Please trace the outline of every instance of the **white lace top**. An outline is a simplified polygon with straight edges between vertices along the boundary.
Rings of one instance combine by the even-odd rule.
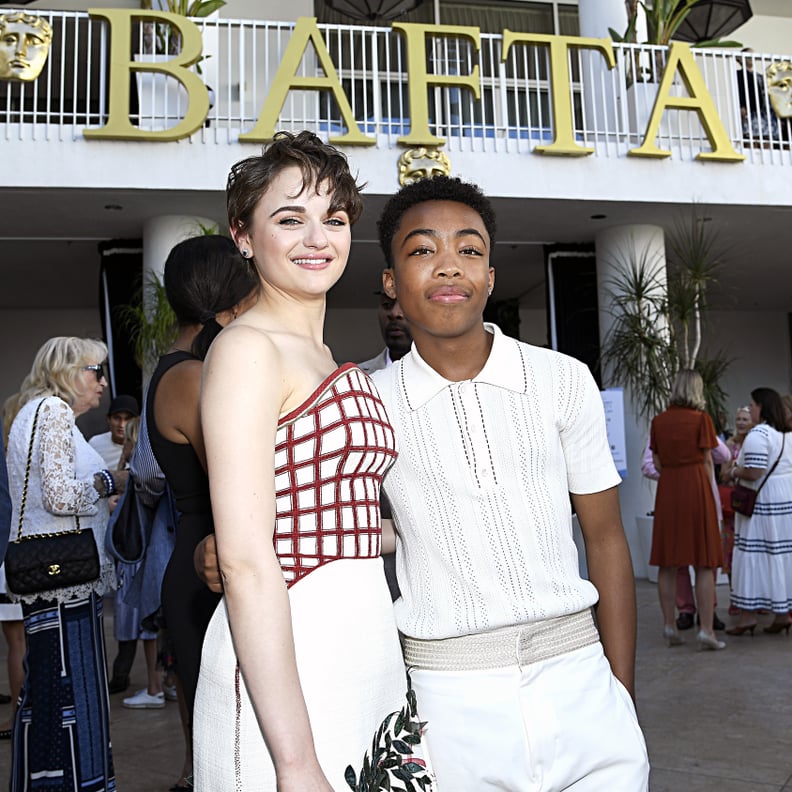
[[[39,598],[61,602],[86,597],[92,590],[101,595],[115,587],[114,564],[103,548],[109,514],[107,500],[100,498],[93,484],[93,475],[104,467],[102,457],[89,445],[76,425],[74,413],[67,403],[58,397],[51,396],[44,399],[37,398],[24,405],[14,421],[10,431],[7,458],[9,484],[13,507],[10,541],[17,539],[19,524],[19,515],[34,416],[39,403],[44,402],[39,414],[34,443],[22,532],[23,536],[67,531],[75,528],[75,515],[79,515],[81,528],[93,530],[99,553],[101,575],[94,583],[20,596],[9,593],[10,599],[30,603]]]

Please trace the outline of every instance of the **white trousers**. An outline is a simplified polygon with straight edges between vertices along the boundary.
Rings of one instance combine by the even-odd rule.
[[[436,792],[485,792],[490,789],[505,792],[647,792],[649,764],[644,740],[630,695],[613,675],[599,642],[540,662],[481,671],[431,671],[412,668],[410,677],[417,696],[419,718],[427,722],[423,742],[436,776]]]

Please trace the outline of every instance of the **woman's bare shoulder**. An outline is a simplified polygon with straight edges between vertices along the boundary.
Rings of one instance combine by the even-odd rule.
[[[238,320],[227,327],[214,339],[207,356],[207,363],[214,363],[219,360],[246,358],[263,356],[267,358],[277,357],[279,352],[278,347],[270,331],[255,324],[242,322]]]

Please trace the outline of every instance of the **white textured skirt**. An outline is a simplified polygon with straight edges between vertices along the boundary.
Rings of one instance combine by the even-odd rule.
[[[289,594],[298,670],[321,767],[336,792],[350,789],[345,780],[345,770],[350,764],[358,775],[376,732],[388,715],[406,707],[407,682],[393,612],[381,559],[338,559],[313,571],[290,587]],[[216,609],[205,636],[194,713],[194,779],[197,792],[276,792],[274,769],[241,674],[237,675],[237,661],[230,632],[224,599]]]

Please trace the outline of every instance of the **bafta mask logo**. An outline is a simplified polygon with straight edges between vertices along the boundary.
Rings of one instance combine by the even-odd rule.
[[[399,182],[401,186],[411,184],[424,178],[429,178],[439,175],[449,176],[451,171],[450,160],[445,153],[433,148],[422,147],[406,150],[400,157],[398,162]]]
[[[21,12],[0,15],[0,80],[33,81],[38,77],[47,59],[52,36],[52,28],[46,20],[38,16]]]
[[[772,106],[777,116],[781,118],[792,118],[792,62],[787,60],[773,63],[766,69],[768,95]]]

